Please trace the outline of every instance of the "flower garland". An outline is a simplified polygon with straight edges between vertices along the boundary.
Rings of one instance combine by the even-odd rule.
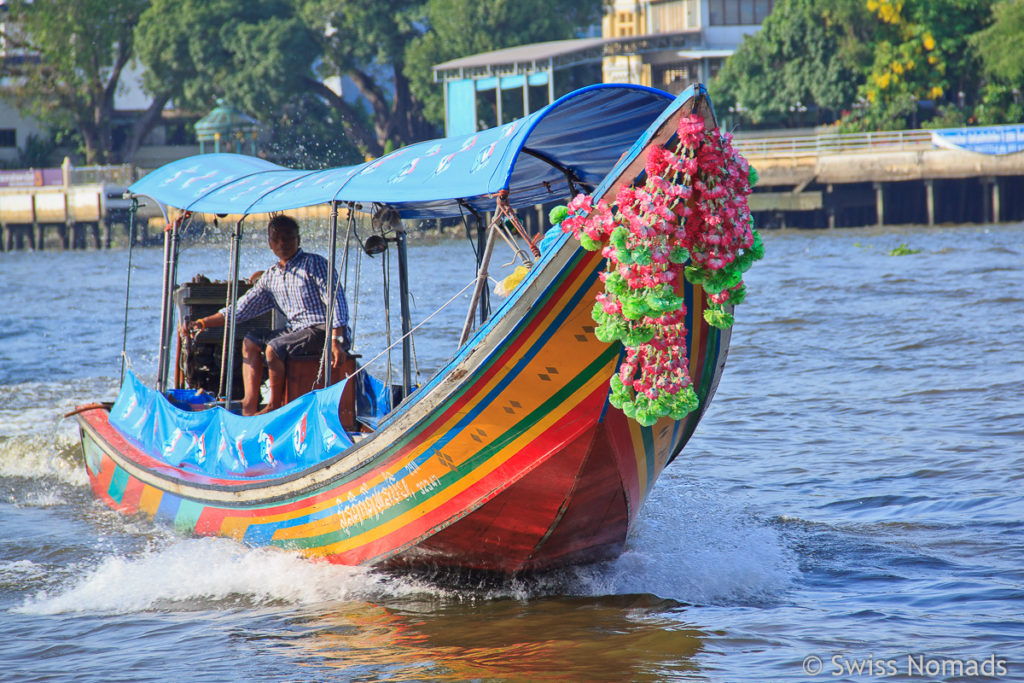
[[[619,191],[612,206],[602,199],[595,204],[590,196],[582,194],[552,211],[551,221],[575,236],[586,250],[601,250],[609,265],[601,275],[604,287],[591,314],[597,324],[595,335],[603,342],[621,341],[627,352],[618,372],[611,380],[611,403],[645,426],[666,415],[678,421],[700,405],[689,376],[685,321],[687,312],[681,293],[681,277],[704,288],[709,302],[703,316],[709,324],[722,329],[732,325],[733,317],[726,307],[741,303],[746,292],[741,275],[764,253],[760,236],[754,231],[746,198],[757,179],[755,170],[731,148],[731,136],[705,127],[703,117],[688,114],[679,120],[678,141],[674,152],[655,145],[648,153],[645,166],[646,180],[642,186],[628,186]]]

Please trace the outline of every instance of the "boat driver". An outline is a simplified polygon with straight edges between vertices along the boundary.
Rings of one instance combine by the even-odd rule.
[[[267,225],[269,246],[278,259],[238,301],[236,307],[237,323],[259,316],[275,307],[285,315],[288,324],[282,329],[249,332],[243,340],[242,351],[244,395],[242,402],[242,414],[249,415],[271,411],[283,406],[285,391],[285,362],[292,356],[321,355],[325,340],[328,263],[321,255],[304,252],[300,247],[299,226],[293,218],[281,214],[272,216]],[[332,372],[339,371],[350,347],[347,306],[343,290],[339,283],[333,314],[332,337]],[[227,306],[214,314],[188,323],[188,331],[195,333],[207,328],[224,326],[229,318]],[[265,409],[259,411],[260,393],[264,368],[264,354],[269,377],[270,394]]]

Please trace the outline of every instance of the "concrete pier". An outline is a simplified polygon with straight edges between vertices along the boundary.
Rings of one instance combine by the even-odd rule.
[[[929,141],[902,145],[899,149],[885,148],[835,152],[795,151],[791,153],[759,154],[755,149],[745,150],[744,140],[738,146],[759,173],[760,181],[751,199],[751,208],[759,225],[797,227],[836,227],[878,225],[964,223],[987,223],[1024,220],[1024,153],[993,155],[933,147]]]

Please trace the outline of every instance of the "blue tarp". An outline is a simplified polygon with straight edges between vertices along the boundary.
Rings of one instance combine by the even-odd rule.
[[[338,403],[348,379],[321,390],[311,392],[266,415],[243,417],[229,412],[220,407],[194,412],[176,408],[158,392],[145,386],[131,372],[127,372],[118,398],[110,412],[110,423],[148,454],[173,466],[203,472],[212,476],[276,476],[321,462],[341,452],[353,443],[338,419]],[[375,406],[375,412],[390,410],[388,405]]]
[[[493,210],[497,192],[509,189],[511,205],[517,208],[566,199],[569,194],[564,169],[570,169],[584,184],[597,185],[636,139],[658,118],[673,97],[661,91],[634,85],[594,85],[569,94],[526,117],[480,133],[414,144],[364,164],[319,171],[290,170],[256,157],[232,154],[207,154],[182,159],[151,172],[128,188],[133,194],[150,196],[163,204],[197,212],[247,214],[281,211],[336,201],[388,204],[407,218],[457,216],[460,212],[458,199],[480,211]]]
[[[941,129],[932,131],[932,141],[937,147],[955,148],[973,152],[994,155],[1003,155],[1015,153],[1024,150],[1024,125],[1006,125],[963,128]]]

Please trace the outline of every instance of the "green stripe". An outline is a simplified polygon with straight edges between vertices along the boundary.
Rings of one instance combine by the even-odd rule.
[[[618,349],[613,344],[570,382],[490,444],[484,447],[452,471],[438,479],[440,486],[428,492],[417,491],[401,502],[388,508],[375,518],[372,527],[366,520],[346,529],[327,532],[319,535],[305,538],[276,540],[271,544],[290,549],[308,549],[332,544],[384,524],[411,509],[425,500],[438,495],[505,448],[538,422],[556,409],[606,365],[618,356]]]
[[[203,504],[187,499],[182,499],[173,523],[175,529],[184,532],[192,532],[195,528],[199,518],[205,506]]]
[[[388,452],[379,455],[363,465],[313,491],[305,491],[275,503],[275,505],[288,505],[317,495],[328,490],[341,487],[361,477],[416,439],[427,429],[435,424],[438,416],[442,415],[468,392],[476,387],[476,382],[472,381],[467,383],[432,413],[432,419],[423,423],[418,430],[406,432],[393,442]],[[580,249],[552,282],[547,290],[529,310],[529,314],[523,318],[519,330],[525,329],[539,315],[541,310],[554,298],[561,295],[563,286],[580,262],[589,253]],[[474,380],[480,377],[493,367],[500,357],[520,338],[520,334],[513,334],[502,343],[474,373]],[[243,506],[243,509],[258,509],[264,506]]]
[[[641,426],[640,429],[646,464],[646,469],[647,475],[645,485],[645,498],[657,478],[657,474],[655,471],[655,463],[654,456],[655,448],[653,436],[653,428],[649,426]]]
[[[115,465],[115,467],[108,490],[108,494],[114,502],[119,504],[122,502],[125,489],[131,478],[129,473],[120,467]]]

